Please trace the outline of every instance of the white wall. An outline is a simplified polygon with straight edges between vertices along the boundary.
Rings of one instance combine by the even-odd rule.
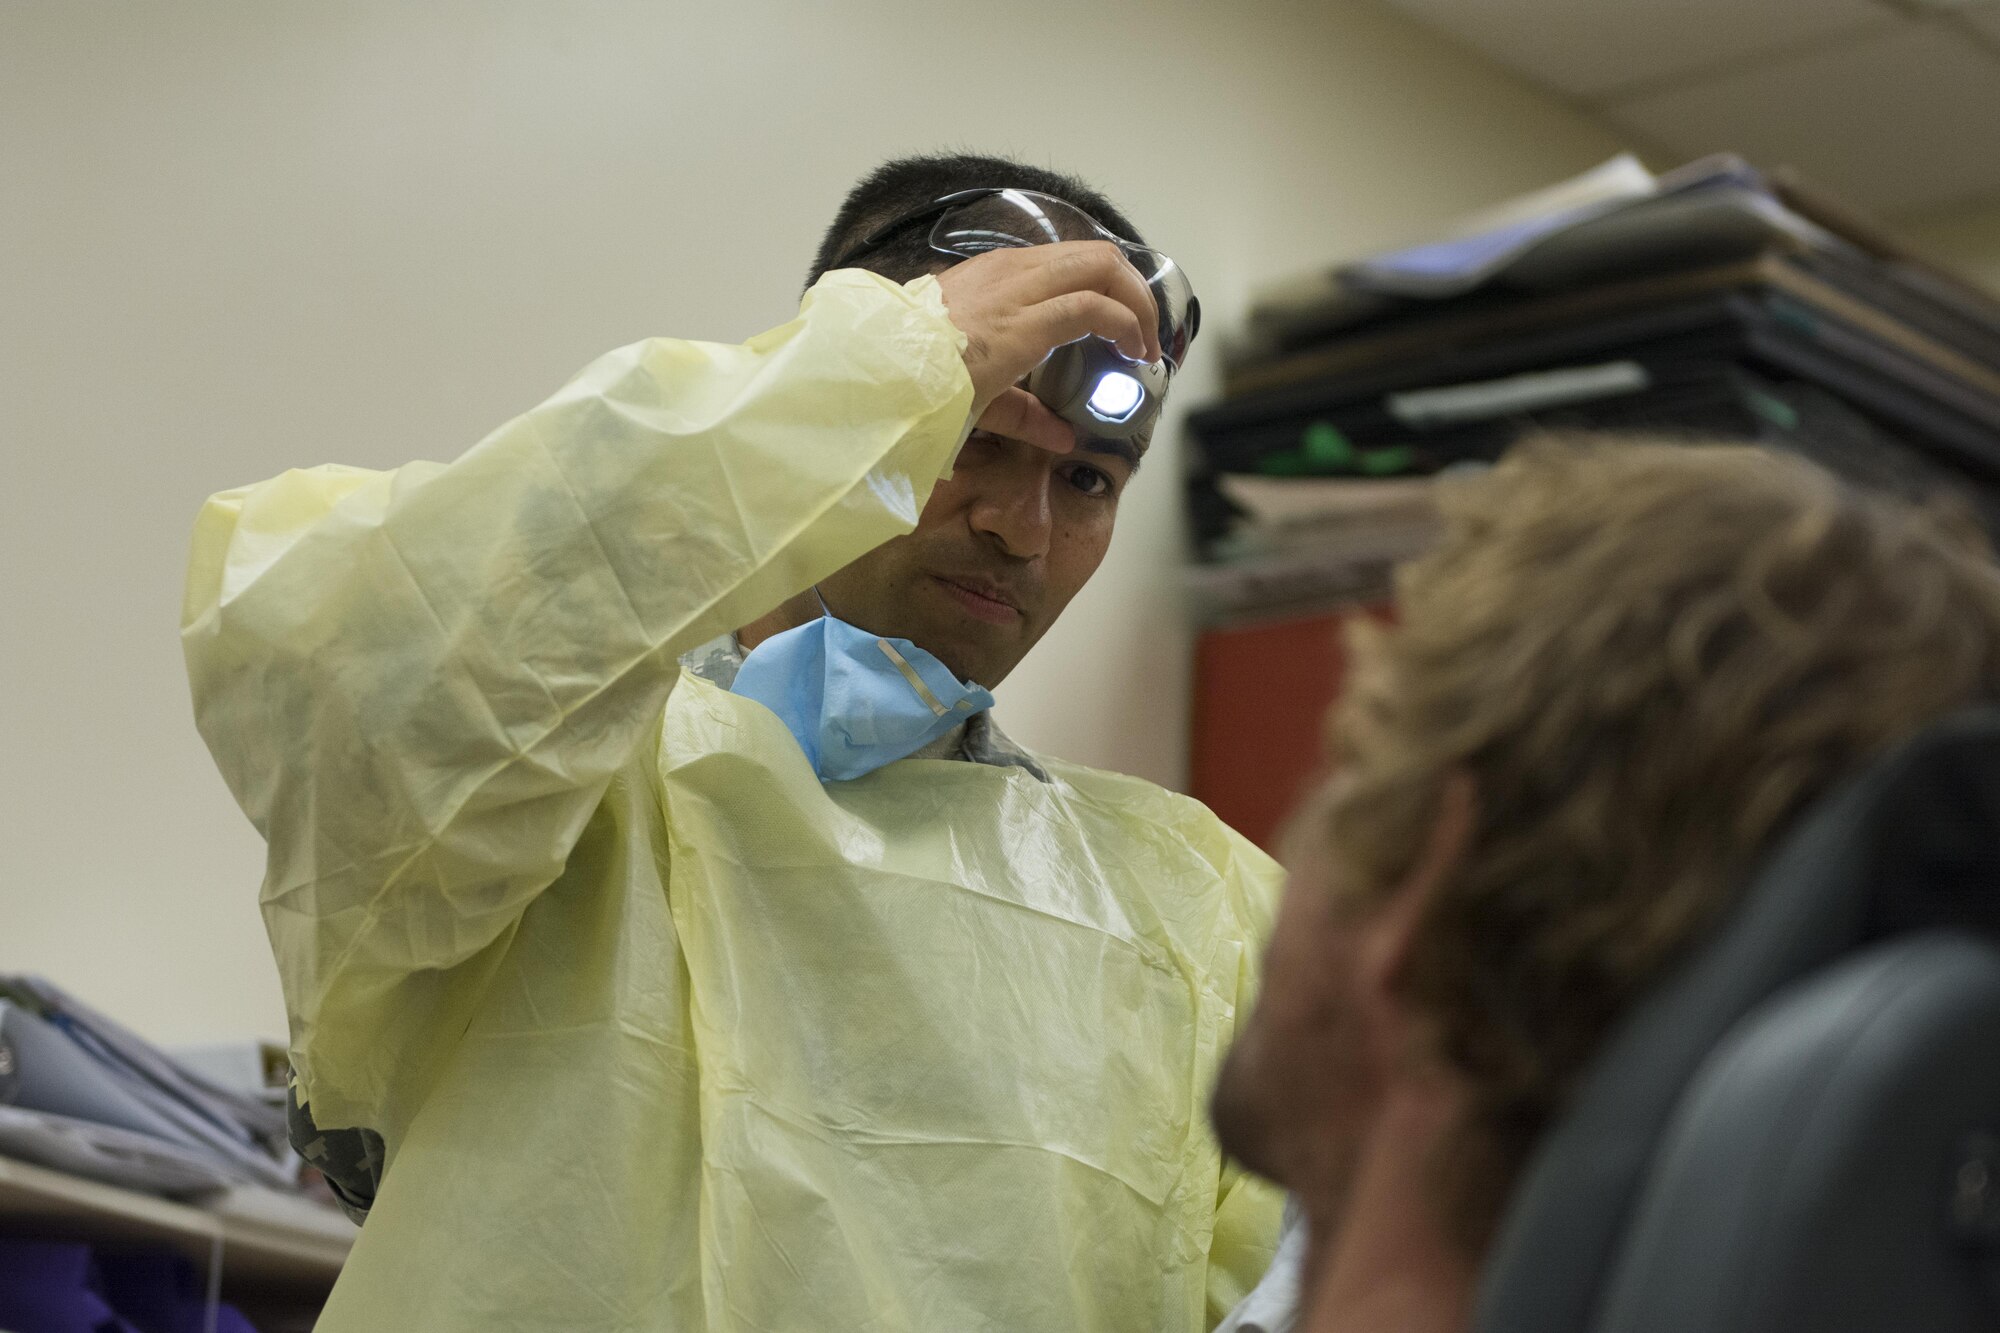
[[[1400,238],[1463,210],[1583,169],[1619,145],[1559,105],[1372,5],[1250,2],[782,3],[240,3],[55,0],[0,9],[0,444],[5,568],[0,970],[38,970],[163,1040],[284,1031],[254,900],[262,848],[225,793],[191,724],[175,634],[185,536],[203,495],[299,464],[449,458],[606,348],[656,332],[734,340],[787,318],[818,231],[853,178],[889,154],[959,144],[1059,164],[1095,179],[1195,276],[1216,329],[1231,321],[1250,283]],[[1178,607],[1175,455],[1171,429],[1126,508],[1110,562],[1041,651],[1004,690],[1002,718],[1030,745],[1175,783],[1184,771],[1187,632]],[[1208,392],[1214,368],[1196,360],[1181,405]]]

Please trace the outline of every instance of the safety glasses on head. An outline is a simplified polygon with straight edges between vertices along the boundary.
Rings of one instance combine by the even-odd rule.
[[[1200,308],[1184,271],[1167,255],[1117,236],[1076,205],[1041,192],[1000,187],[985,187],[956,192],[894,218],[873,230],[832,266],[843,266],[908,229],[930,221],[929,244],[936,252],[964,259],[996,249],[1025,247],[1065,241],[1102,240],[1118,246],[1149,286],[1159,311],[1159,338],[1165,359],[1178,371],[1199,328]]]
[[[1162,359],[1154,364],[1130,361],[1108,340],[1087,337],[1057,349],[1027,377],[1026,387],[1050,409],[1091,436],[1110,438],[1139,437],[1153,429],[1174,373],[1178,371],[1199,328],[1200,310],[1184,271],[1167,255],[1117,236],[1080,208],[1053,196],[1030,190],[991,187],[955,192],[883,223],[830,267],[842,267],[907,230],[929,223],[928,243],[934,251],[957,258],[970,258],[996,249],[1029,247],[1067,241],[1106,241],[1118,247],[1146,282],[1157,308]]]

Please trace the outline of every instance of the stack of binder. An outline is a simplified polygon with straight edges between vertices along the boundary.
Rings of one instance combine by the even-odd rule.
[[[2000,300],[1925,266],[1803,182],[1721,156],[1656,178],[1627,157],[1427,244],[1288,283],[1259,297],[1247,341],[1228,370],[1225,401],[1190,418],[1195,444],[1188,503],[1203,563],[1192,573],[1199,614],[1210,623],[1351,598],[1403,554],[1420,527],[1316,548],[1272,541],[1268,491],[1296,483],[1343,483],[1349,507],[1365,506],[1369,489],[1493,461],[1524,433],[1552,428],[1754,440],[1803,453],[1853,479],[1911,496],[1960,496],[2000,531]],[[1267,492],[1263,508],[1242,495],[1250,479]]]
[[[22,976],[0,977],[0,1154],[138,1191],[180,1198],[212,1196],[253,1188],[289,1193],[298,1188],[299,1163],[288,1147],[284,1109],[211,1081],[44,980]]]

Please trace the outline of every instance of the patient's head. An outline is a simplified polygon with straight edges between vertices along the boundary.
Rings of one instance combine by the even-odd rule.
[[[1470,1255],[1482,1248],[1520,1165],[1610,1027],[1734,895],[1787,820],[1925,721],[2000,693],[2000,580],[1971,521],[1860,493],[1801,460],[1749,448],[1573,440],[1528,445],[1487,475],[1441,483],[1442,542],[1399,576],[1397,622],[1352,630],[1350,677],[1331,724],[1334,776],[1294,823],[1290,884],[1271,948],[1264,995],[1226,1069],[1214,1109],[1225,1143],[1248,1163],[1295,1188],[1340,1198],[1397,1087],[1447,1090],[1428,1195],[1436,1214]]]

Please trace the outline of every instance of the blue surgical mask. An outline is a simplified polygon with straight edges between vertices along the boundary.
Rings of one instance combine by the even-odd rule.
[[[991,693],[960,681],[938,658],[907,640],[874,635],[829,614],[765,640],[745,657],[730,692],[763,703],[781,719],[823,781],[852,779],[909,756],[995,703]]]

